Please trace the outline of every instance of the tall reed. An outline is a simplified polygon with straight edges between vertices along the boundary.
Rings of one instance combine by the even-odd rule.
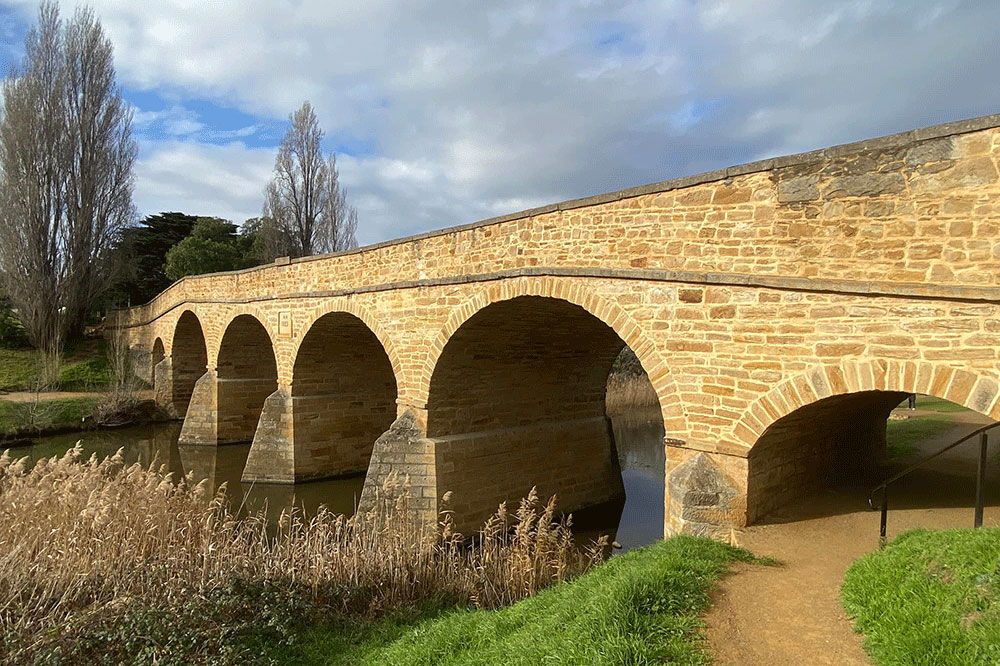
[[[136,605],[168,609],[231,585],[234,580],[266,585],[340,613],[374,615],[434,599],[491,608],[511,603],[582,571],[601,559],[604,543],[583,552],[574,547],[568,520],[556,521],[555,498],[542,508],[533,490],[511,517],[503,506],[471,543],[452,530],[450,516],[444,512],[436,534],[414,528],[403,479],[388,480],[375,510],[348,518],[323,510],[308,518],[298,510],[283,511],[275,527],[262,511],[238,520],[222,489],[215,495],[189,478],[176,483],[165,470],[124,465],[120,452],[111,458],[82,460],[79,445],[60,458],[43,459],[31,466],[4,453],[0,461],[0,647],[14,663],[99,622],[114,621],[116,614]]]

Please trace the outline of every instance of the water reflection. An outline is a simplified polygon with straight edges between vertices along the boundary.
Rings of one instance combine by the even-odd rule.
[[[160,464],[175,474],[190,475],[195,482],[205,480],[214,491],[225,483],[230,500],[243,513],[267,506],[270,515],[277,515],[280,509],[296,506],[311,514],[324,504],[337,513],[352,514],[359,499],[364,480],[362,476],[310,482],[296,485],[242,484],[241,476],[249,451],[249,444],[212,447],[177,444],[181,424],[175,422],[138,427],[40,437],[31,446],[12,449],[10,455],[32,459],[61,455],[79,441],[86,455],[111,456],[121,447],[125,463]],[[662,537],[664,509],[664,456],[662,423],[656,418],[638,419],[633,416],[612,419],[626,494],[625,501],[578,511],[574,516],[575,531],[581,544],[606,533],[626,550],[651,543]]]

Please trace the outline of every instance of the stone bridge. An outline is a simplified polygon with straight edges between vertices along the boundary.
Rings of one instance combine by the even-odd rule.
[[[938,396],[1000,418],[1000,197],[1000,114],[566,202],[333,255],[279,261],[250,270],[184,278],[145,305],[115,314],[162,404],[183,420],[182,443],[207,445],[253,440],[244,481],[287,483],[367,471],[365,498],[393,471],[408,473],[413,501],[423,519],[432,520],[446,491],[459,526],[469,530],[506,499],[514,501],[536,485],[569,511],[621,495],[622,482],[605,408],[606,381],[613,361],[626,343],[639,357],[659,400],[665,432],[667,490],[665,532],[728,533],[814,485],[865,471],[883,455],[887,412],[910,392]]]

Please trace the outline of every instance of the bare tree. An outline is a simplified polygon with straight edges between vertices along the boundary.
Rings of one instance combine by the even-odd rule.
[[[357,246],[356,236],[357,214],[355,209],[347,205],[345,196],[340,186],[335,154],[325,159],[320,145],[324,135],[311,105],[307,100],[290,118],[292,125],[283,138],[275,162],[274,175],[265,192],[263,218],[271,221],[277,231],[271,237],[283,247],[270,249],[270,253],[275,255],[306,256],[319,253],[350,249]]]
[[[26,37],[26,56],[20,68],[13,69],[3,84],[3,116],[0,120],[0,278],[33,343],[45,352],[57,352],[60,340],[79,329],[92,305],[110,283],[116,267],[111,253],[122,230],[134,220],[132,197],[136,145],[131,136],[131,112],[116,85],[112,46],[90,9],[78,10],[71,21],[64,24],[54,3],[46,2],[40,6],[38,24]]]

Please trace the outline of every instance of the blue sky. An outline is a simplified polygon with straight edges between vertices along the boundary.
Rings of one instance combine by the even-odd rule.
[[[671,178],[749,161],[1000,111],[1000,48],[994,32],[1000,23],[1000,4],[993,1],[774,1],[764,2],[668,0],[623,3],[598,0],[441,3],[435,0],[367,0],[363,3],[308,0],[217,2],[95,0],[92,4],[114,44],[120,84],[135,109],[135,134],[140,144],[135,200],[141,215],[170,210],[226,217],[238,223],[259,213],[276,150],[291,112],[309,98],[327,132],[325,148],[337,152],[341,179],[360,215],[359,241],[370,243],[552,202]],[[0,57],[6,64],[22,56],[24,35],[38,8],[34,1],[0,0]],[[60,5],[70,15],[75,2]]]

